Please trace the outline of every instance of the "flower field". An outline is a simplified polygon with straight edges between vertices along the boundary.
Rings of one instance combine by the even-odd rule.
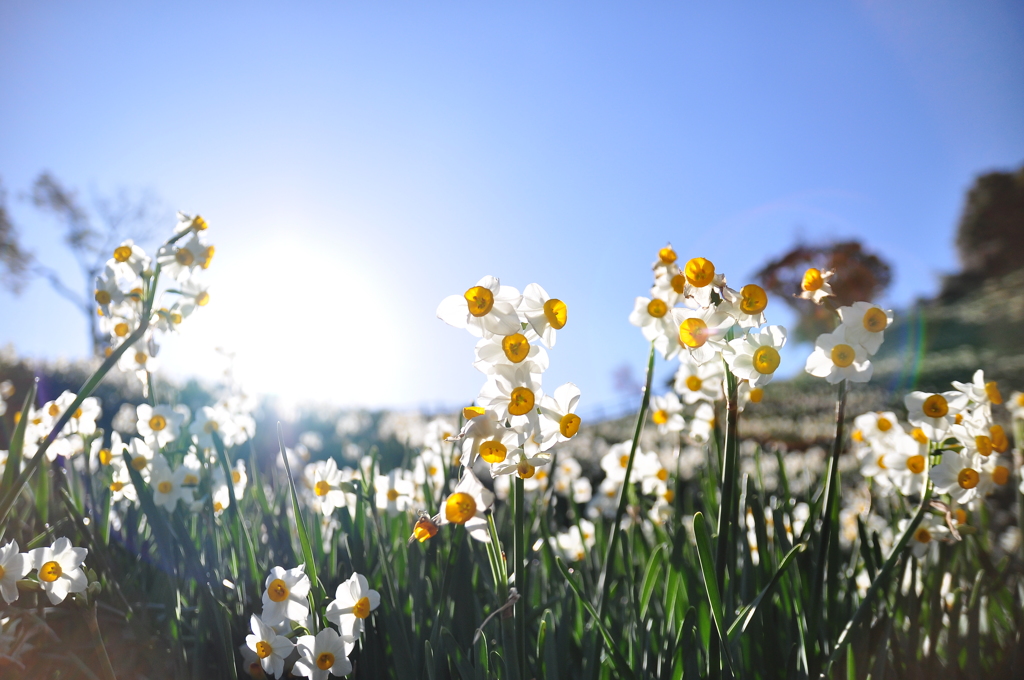
[[[43,678],[263,678],[580,679],[1009,677],[1024,672],[1024,492],[1017,444],[1024,435],[1024,394],[990,380],[977,365],[939,392],[906,390],[893,410],[858,412],[896,315],[868,300],[837,306],[828,269],[808,268],[794,294],[835,321],[805,356],[805,376],[834,397],[834,417],[824,432],[805,426],[823,445],[791,449],[773,442],[772,422],[792,440],[799,430],[794,415],[757,416],[772,389],[788,333],[770,321],[773,300],[758,284],[732,285],[717,264],[698,256],[683,260],[669,244],[655,255],[651,286],[616,323],[632,323],[650,344],[645,388],[627,425],[583,422],[577,411],[586,397],[575,384],[545,385],[545,370],[558,359],[557,336],[573,332],[571,305],[533,282],[520,290],[488,275],[438,303],[439,320],[479,339],[468,361],[480,371],[480,391],[457,413],[430,419],[414,442],[382,423],[337,423],[336,431],[371,431],[360,444],[329,452],[321,434],[263,418],[256,400],[230,382],[199,404],[157,379],[159,349],[169,334],[189,332],[189,316],[210,313],[205,271],[216,264],[206,220],[184,214],[153,256],[129,241],[116,248],[95,286],[96,311],[109,343],[103,362],[79,389],[42,399],[39,384],[0,382],[0,459],[0,676]],[[661,395],[652,383],[658,361],[677,367],[672,387]],[[117,400],[102,381],[120,380],[139,396],[138,403]]]

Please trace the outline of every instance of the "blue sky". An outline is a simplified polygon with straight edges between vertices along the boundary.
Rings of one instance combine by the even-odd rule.
[[[44,168],[87,194],[120,188],[152,188],[168,206],[207,216],[218,252],[210,273],[214,301],[162,350],[165,369],[174,375],[216,373],[216,344],[238,352],[238,373],[252,388],[291,400],[433,408],[472,400],[483,380],[471,364],[473,339],[434,318],[437,302],[491,273],[519,289],[534,280],[568,303],[570,320],[552,354],[546,384],[579,383],[585,411],[617,404],[611,373],[626,363],[641,371],[647,344],[626,319],[635,296],[646,294],[654,253],[670,239],[682,257],[707,256],[739,286],[765,261],[803,240],[858,237],[897,266],[889,301],[896,307],[935,292],[938,276],[957,268],[951,240],[965,190],[979,172],[1019,166],[1024,159],[1024,10],[1015,2],[935,2],[733,3],[190,3],[38,3],[11,1],[0,4],[0,173],[27,244],[50,266],[70,267],[70,257],[53,247],[55,228],[17,197]],[[19,297],[0,291],[0,344],[13,343],[20,354],[77,357],[87,352],[84,319],[38,280]],[[801,369],[807,347],[784,355],[790,371]],[[779,303],[767,309],[772,322],[790,318]]]

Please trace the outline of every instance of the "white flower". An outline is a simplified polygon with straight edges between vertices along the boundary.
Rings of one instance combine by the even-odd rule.
[[[867,350],[861,345],[848,338],[848,327],[842,323],[834,332],[820,334],[815,343],[815,348],[806,361],[805,371],[811,375],[825,378],[828,383],[835,384],[845,380],[853,382],[868,382],[872,376],[873,367],[869,359]]]
[[[440,454],[429,449],[423,451],[416,457],[413,468],[413,479],[418,491],[425,485],[430,487],[431,492],[435,497],[441,490],[445,481],[444,462]]]
[[[910,544],[913,555],[919,559],[923,559],[927,556],[936,554],[938,542],[947,538],[950,534],[949,530],[945,523],[944,519],[932,514],[926,514],[912,535]],[[898,527],[901,533],[911,521],[909,518],[900,520]]]
[[[728,330],[734,325],[735,321],[731,316],[712,307],[699,309],[673,308],[671,314],[675,331],[676,349],[666,353],[666,358],[670,359],[683,350],[687,351],[695,364],[703,364],[715,358],[724,346],[724,339]]]
[[[682,415],[682,404],[676,394],[670,391],[664,395],[651,397],[651,413],[653,421],[657,426],[659,433],[663,435],[673,432],[681,432],[686,424]]]
[[[111,502],[115,503],[125,499],[135,503],[138,499],[137,493],[132,481],[131,476],[122,456],[112,460],[111,465],[112,475],[109,487],[111,494]],[[145,481],[149,476],[149,472],[144,456],[139,458],[143,462],[143,469],[140,473]],[[133,441],[142,441],[137,439]]]
[[[551,298],[539,284],[531,283],[524,289],[522,299],[518,306],[518,310],[527,320],[531,328],[545,346],[553,348],[556,338],[556,331],[564,327],[567,321],[567,308],[564,302],[555,298]]]
[[[958,504],[967,504],[977,496],[980,477],[981,461],[979,457],[951,451],[943,452],[941,463],[932,468],[929,474],[937,492],[948,493]]]
[[[172,471],[165,459],[161,455],[154,458],[149,482],[153,490],[153,499],[156,504],[169,512],[173,512],[179,500],[183,501],[187,507],[194,501],[194,488],[198,481],[198,472],[195,468],[183,465]]]
[[[276,627],[288,621],[299,622],[309,614],[307,596],[310,589],[310,580],[304,572],[304,564],[287,570],[279,566],[274,566],[265,580],[265,590],[262,597],[263,605],[262,620]]]
[[[149,481],[151,464],[154,459],[155,452],[153,448],[142,439],[136,438],[132,438],[129,443],[127,448],[127,452],[131,460],[131,467],[140,473],[144,481]]]
[[[206,230],[209,226],[206,220],[198,214],[193,217],[183,212],[177,211],[177,218],[178,222],[175,226],[174,233],[177,234],[187,231],[191,229],[197,232]]]
[[[509,366],[515,365],[528,361],[533,364],[537,373],[541,373],[548,368],[549,360],[547,353],[538,343],[531,344],[528,338],[520,332],[505,336],[494,335],[479,340],[475,348],[476,360],[472,365],[483,373],[490,374],[495,372],[495,367],[500,365]]]
[[[56,605],[62,602],[69,593],[83,592],[88,587],[88,579],[80,567],[88,553],[87,549],[72,546],[68,538],[60,537],[49,547],[36,548],[28,553],[33,568],[37,570],[39,582],[52,604]]]
[[[765,290],[756,284],[748,284],[738,292],[727,287],[723,288],[723,300],[718,309],[725,312],[735,319],[738,325],[744,328],[759,327],[765,323],[765,317],[763,312],[769,302]]]
[[[580,390],[574,383],[565,383],[554,390],[553,395],[545,395],[540,401],[541,429],[541,438],[543,442],[566,442],[578,433],[582,421],[579,416],[575,414],[580,398]],[[546,450],[546,446],[542,444],[542,450]]]
[[[293,673],[316,680],[326,680],[328,675],[343,676],[351,672],[353,668],[348,656],[354,647],[354,640],[347,639],[331,628],[325,628],[315,636],[309,635],[300,636],[297,640],[296,648],[301,658],[294,663]]]
[[[716,273],[714,263],[704,258],[699,257],[690,259],[682,269],[686,282],[683,295],[694,300],[701,307],[708,307],[711,303],[711,293],[717,289],[721,289],[726,284],[724,275]]]
[[[246,644],[257,656],[264,671],[278,677],[283,676],[284,666],[284,659],[289,656],[294,648],[294,643],[287,638],[278,634],[273,628],[262,621],[257,615],[253,614],[250,620],[252,633],[246,637]]]
[[[386,475],[378,475],[375,482],[376,494],[376,504],[378,509],[386,511],[389,516],[394,516],[401,512],[405,512],[412,506],[415,489],[412,479],[412,472],[398,468],[394,468]]]
[[[332,458],[306,465],[304,476],[310,478],[310,486],[313,496],[314,506],[318,506],[323,515],[331,515],[338,508],[345,507],[354,508],[355,502],[355,496],[342,488],[342,483],[351,481],[352,475],[338,469],[336,462]]]
[[[786,329],[781,326],[770,325],[760,329],[752,329],[743,337],[728,342],[723,352],[723,356],[737,379],[746,379],[752,387],[761,387],[771,381],[781,361],[779,351],[786,343]]]
[[[505,428],[504,423],[505,419],[500,417],[497,412],[479,407],[468,407],[463,411],[467,421],[462,430],[457,436],[453,437],[453,441],[461,441],[462,455],[462,463],[468,466],[472,465],[485,442],[496,441],[502,444],[503,450],[496,449],[488,455],[503,460],[509,445],[513,447],[518,446],[518,438],[513,431]],[[432,464],[437,471],[435,475],[440,473],[443,478],[443,461],[438,464]],[[501,462],[494,460],[488,460],[488,462]]]
[[[15,540],[0,549],[0,593],[7,604],[11,604],[17,600],[19,596],[17,581],[25,577],[33,566],[32,560],[28,554],[20,553],[18,544]]]
[[[690,438],[699,443],[704,443],[710,440],[715,424],[715,414],[714,407],[707,402],[702,402],[697,408],[691,421],[688,433]]]
[[[439,452],[443,451],[444,443],[455,434],[457,430],[447,419],[439,418],[435,418],[427,423],[424,435],[424,446],[429,449]]]
[[[102,411],[99,400],[94,397],[87,397],[71,416],[61,432],[64,437],[74,434],[80,434],[84,436],[90,436],[96,433],[96,421],[100,416]],[[52,419],[53,423],[70,407],[78,396],[70,391],[64,391],[57,399],[44,405],[43,408]]]
[[[967,397],[959,392],[952,391],[936,394],[917,391],[906,394],[904,402],[908,411],[908,419],[910,423],[920,428],[929,439],[936,441],[942,438],[953,423],[955,416],[963,410],[967,403]]]
[[[816,268],[809,268],[804,275],[801,284],[802,291],[796,297],[812,300],[816,304],[821,304],[825,297],[833,296],[833,292],[831,286],[827,281],[833,276],[835,272],[831,270],[822,271]]]
[[[893,322],[893,312],[867,302],[856,302],[851,306],[839,308],[838,313],[846,329],[846,338],[851,344],[863,346],[869,355],[874,355],[880,347],[884,338],[884,330]]]
[[[230,416],[221,409],[205,406],[199,409],[193,422],[189,427],[189,432],[194,437],[197,444],[201,449],[214,449],[214,442],[213,437],[214,433],[221,435],[222,430],[231,425]]]
[[[345,635],[359,636],[362,631],[365,619],[380,605],[380,596],[378,592],[369,588],[367,579],[362,574],[354,573],[349,579],[339,585],[336,591],[336,597],[327,607],[325,616],[328,620],[336,624]]]
[[[539,429],[539,418],[536,408],[543,396],[539,375],[530,361],[514,366],[496,366],[495,371],[481,389],[476,402],[483,408],[494,411],[500,420],[510,419],[512,425],[517,426],[529,422],[532,431]]]
[[[996,381],[985,381],[983,370],[979,369],[974,374],[971,383],[961,383],[953,380],[952,386],[967,397],[972,407],[976,411],[980,408],[986,418],[991,418],[991,406],[1003,404],[1003,399]]]
[[[919,495],[923,493],[928,476],[929,448],[928,442],[921,443],[898,427],[893,427],[896,433],[892,447],[884,456],[882,461],[893,483],[904,496]]]
[[[492,477],[515,474],[525,480],[531,480],[538,472],[538,468],[551,464],[551,456],[547,453],[533,451],[529,453],[523,448],[516,448],[510,452],[503,461],[491,464],[490,469]]]
[[[154,407],[147,404],[140,404],[137,408],[138,421],[137,426],[138,433],[152,446],[161,448],[177,439],[180,433],[180,428],[184,418],[182,414],[175,411],[172,406],[164,404]]]
[[[998,487],[1002,487],[1009,483],[1011,475],[1010,468],[1003,464],[998,456],[991,456],[983,461],[980,473],[980,479],[978,487],[978,493],[979,497],[984,497],[996,491]]]
[[[592,486],[590,480],[586,477],[581,477],[572,481],[572,497],[574,503],[583,504],[589,503],[593,496]]]
[[[720,362],[709,362],[698,364],[690,359],[688,354],[682,354],[680,358],[680,364],[674,380],[674,388],[686,404],[691,405],[700,401],[714,401],[723,397],[723,391],[724,368]]]
[[[574,458],[567,456],[559,457],[557,466],[553,469],[552,476],[552,480],[555,486],[554,492],[562,496],[569,496],[572,491],[572,483],[581,477],[582,473],[582,468],[578,462]]]
[[[463,524],[471,537],[478,541],[489,542],[488,523],[483,513],[492,506],[494,499],[494,494],[483,486],[472,472],[467,467],[462,478],[458,483],[451,494],[445,499],[442,511],[435,520],[436,525],[451,523]]]
[[[602,468],[605,472],[608,480],[613,480],[616,484],[620,484],[626,479],[626,469],[629,463],[630,451],[632,447],[632,441],[625,441],[609,447],[608,451],[602,458],[600,462]],[[636,460],[643,458],[646,454],[638,448],[634,457],[634,465],[630,472],[630,482],[635,482],[642,476]]]
[[[1024,419],[1024,392],[1014,391],[1011,395],[1006,407],[1010,410],[1011,416],[1014,420]]]
[[[522,330],[516,308],[520,304],[521,296],[517,289],[507,286],[501,286],[498,278],[491,276],[485,276],[474,286],[470,288],[462,295],[449,296],[442,301],[437,310],[437,317],[456,328],[466,328],[471,334],[481,337],[489,337],[493,335],[511,335]]]
[[[115,276],[120,278],[133,279],[141,275],[150,265],[150,260],[143,249],[130,239],[122,242],[118,247],[114,249],[112,258],[106,262],[106,267],[113,271]]]
[[[197,268],[207,269],[213,257],[215,249],[212,245],[205,244],[194,231],[193,233],[175,243],[162,246],[157,253],[157,262],[161,265],[163,273],[180,282],[187,280]]]
[[[893,412],[868,412],[856,417],[854,421],[854,428],[852,436],[855,441],[873,441],[896,437],[904,434],[898,423],[896,416]]]
[[[629,316],[629,322],[640,328],[645,339],[653,342],[656,349],[665,357],[673,356],[679,352],[678,326],[674,319],[671,305],[663,299],[657,298],[651,299],[644,297],[636,297],[634,307]]]

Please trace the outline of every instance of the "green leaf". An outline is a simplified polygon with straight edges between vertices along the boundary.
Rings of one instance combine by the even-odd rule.
[[[7,462],[4,472],[2,484],[0,484],[0,494],[5,495],[12,486],[20,470],[23,456],[24,441],[31,408],[34,403],[37,391],[37,383],[33,382],[25,398],[19,419],[15,426],[10,442]]]
[[[731,640],[737,633],[745,631],[754,617],[760,604],[765,598],[769,598],[789,565],[797,553],[802,552],[807,548],[806,544],[802,543],[793,547],[784,557],[772,579],[751,603],[743,608],[726,633]]]
[[[290,491],[293,511],[302,552],[305,563],[305,572],[309,578],[312,586],[310,592],[312,608],[312,612],[320,612],[321,606],[325,593],[317,577],[317,570],[313,555],[312,549],[303,519],[297,493],[283,441],[283,435],[280,421],[277,426],[280,452],[284,463]]]
[[[236,537],[240,540],[242,551],[246,557],[254,588],[253,593],[259,593],[260,574],[259,567],[256,559],[254,547],[244,522],[241,516],[235,496],[231,469],[223,442],[218,433],[214,431],[213,439],[220,463],[225,476],[225,480],[228,487],[229,509],[235,529]]]
[[[658,581],[665,552],[668,547],[668,543],[660,543],[651,553],[642,582],[640,602],[640,615],[643,619],[646,615],[654,588]]]
[[[702,513],[698,511],[694,516],[693,524],[702,576],[714,624],[719,637],[722,641],[722,649],[727,663],[732,670],[733,666],[728,646],[728,639],[724,632],[724,617],[721,599],[712,559],[711,543],[706,521]]]

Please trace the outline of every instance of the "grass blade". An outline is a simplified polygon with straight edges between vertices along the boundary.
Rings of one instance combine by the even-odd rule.
[[[711,543],[706,521],[702,512],[696,512],[693,524],[702,576],[716,631],[722,642],[721,648],[731,670],[733,665],[728,647],[728,639],[724,632],[724,616],[721,599],[712,558]]]

